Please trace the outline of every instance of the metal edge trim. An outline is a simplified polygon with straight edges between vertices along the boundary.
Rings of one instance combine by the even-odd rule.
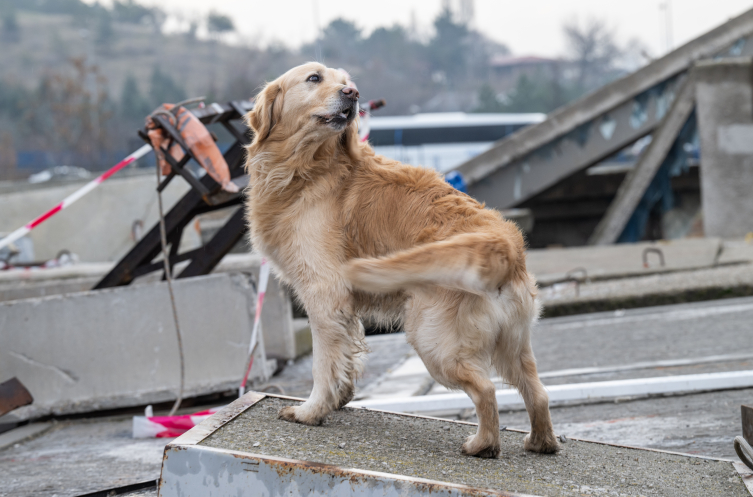
[[[251,391],[221,409],[185,433],[166,445],[166,449],[171,446],[178,446],[197,445],[206,438],[239,415],[266,397],[267,394]]]
[[[403,481],[430,488],[437,487],[451,488],[469,495],[495,495],[501,497],[536,497],[529,494],[512,493],[498,490],[474,487],[453,483],[382,472],[353,468],[344,468],[335,465],[299,460],[290,459],[274,456],[197,445],[192,447],[183,447],[173,446],[172,449],[176,450],[187,449],[218,453],[242,459],[253,459],[280,466],[316,469],[323,473],[333,474],[347,478],[358,477],[368,477]]]
[[[166,445],[163,452],[162,463],[160,470],[160,476],[157,482],[158,497],[160,496],[163,483],[163,478],[164,464],[170,451],[177,448],[185,448],[198,445],[202,441],[223,426],[266,397],[266,395],[258,392],[251,391],[221,409],[214,414]]]
[[[741,462],[733,462],[733,468],[737,471],[750,495],[753,496],[753,472],[746,465]]]

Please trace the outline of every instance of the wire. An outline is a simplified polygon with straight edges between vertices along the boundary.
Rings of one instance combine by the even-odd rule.
[[[159,219],[161,246],[163,259],[163,263],[171,304],[177,339],[180,362],[180,386],[177,398],[168,416],[173,416],[176,412],[182,402],[184,390],[185,370],[185,365],[182,338],[182,334],[180,329],[176,304],[172,284],[171,268],[167,251],[166,234],[162,198],[159,188],[161,181],[161,172],[158,163],[156,167],[158,194]]]

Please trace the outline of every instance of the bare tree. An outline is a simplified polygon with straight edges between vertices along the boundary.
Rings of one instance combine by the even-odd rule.
[[[623,55],[623,50],[614,39],[613,31],[602,20],[590,19],[584,25],[574,20],[567,23],[563,26],[569,59],[577,66],[577,86],[584,92],[602,85],[616,77],[618,72],[617,63]]]

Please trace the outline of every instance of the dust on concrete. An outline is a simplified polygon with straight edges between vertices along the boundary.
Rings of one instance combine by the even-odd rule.
[[[310,427],[278,420],[277,413],[281,407],[299,402],[267,397],[203,441],[202,445],[251,453],[324,463],[338,466],[390,473],[520,493],[551,496],[590,495],[732,496],[749,497],[742,481],[730,463],[568,440],[558,455],[540,455],[523,451],[523,434],[502,430],[502,450],[499,459],[480,459],[462,455],[459,448],[467,436],[475,433],[475,426],[436,420],[348,408],[330,414],[322,426]]]
[[[70,497],[158,478],[164,446],[171,439],[133,439],[131,428],[132,421],[130,417],[113,418],[59,422],[42,436],[22,442],[0,452],[0,497],[11,496]]]

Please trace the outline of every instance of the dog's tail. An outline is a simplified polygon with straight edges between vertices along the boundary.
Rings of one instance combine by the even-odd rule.
[[[346,277],[354,288],[374,293],[387,293],[419,286],[434,285],[459,289],[473,293],[481,294],[501,288],[520,269],[522,255],[517,253],[514,247],[504,237],[486,233],[458,234],[442,241],[429,243],[383,257],[375,258],[353,259],[346,268]]]

